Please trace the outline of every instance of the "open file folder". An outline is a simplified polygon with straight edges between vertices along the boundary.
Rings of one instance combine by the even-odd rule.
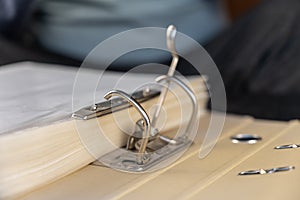
[[[122,78],[121,83],[118,87],[124,90],[133,91],[137,90],[139,85],[153,81],[157,75],[141,74],[129,74],[124,78],[123,74],[115,73],[105,74],[102,78],[101,87],[93,91],[89,91],[87,83],[89,79],[98,78],[100,71],[92,70],[85,70],[83,74],[89,78],[80,89],[81,94],[79,98],[74,97],[73,92],[77,69],[42,64],[26,63],[20,63],[0,68],[1,96],[1,118],[0,122],[1,128],[0,143],[1,151],[0,162],[1,166],[0,175],[0,194],[2,199],[19,197],[57,180],[87,165],[95,160],[95,156],[87,149],[86,145],[95,146],[98,156],[108,153],[110,150],[102,146],[101,141],[90,138],[84,143],[75,123],[76,119],[71,118],[74,108],[74,104],[76,104],[75,110],[87,105],[92,105],[96,102],[101,102],[103,94],[114,86],[114,82]],[[181,110],[176,108],[176,99],[184,99],[180,101],[185,111],[190,112],[189,99],[185,97],[179,91],[178,96],[167,95],[165,111],[169,116],[163,128],[168,135],[168,130],[176,129],[180,124],[179,118],[184,125],[185,119]],[[115,124],[115,119],[108,114],[82,123],[88,133],[97,128],[92,122],[97,121],[108,135],[109,139],[113,141],[116,146],[124,146],[125,136]],[[204,115],[207,99],[206,88],[202,79],[194,78],[191,82],[199,103],[200,114]],[[152,97],[140,103],[147,109],[156,103],[158,97]],[[122,109],[119,113],[128,109],[134,119],[137,114],[129,107]],[[96,99],[86,98],[94,94]],[[120,123],[126,119],[121,118]]]
[[[57,100],[60,95],[68,94],[66,88],[71,88],[75,72],[71,69],[61,68],[54,68],[54,66],[29,63],[22,63],[1,68],[1,99],[2,105],[0,146],[1,150],[0,163],[1,199],[8,199],[12,198],[25,199],[133,199],[141,198],[146,199],[250,199],[299,199],[300,195],[298,183],[300,176],[299,167],[300,163],[299,154],[300,149],[296,148],[300,140],[299,132],[300,126],[299,121],[284,122],[257,120],[247,117],[227,115],[222,133],[215,147],[209,155],[202,159],[199,158],[198,153],[210,120],[210,113],[206,113],[201,117],[197,136],[191,146],[185,154],[173,164],[155,172],[142,174],[136,174],[121,172],[105,167],[89,165],[94,159],[81,143],[77,133],[72,129],[73,124],[63,125],[65,119],[69,119],[72,109],[56,109],[55,102],[65,105],[59,108],[68,108],[69,97]],[[241,134],[251,134],[260,136],[261,140],[256,143],[232,143],[232,136]],[[38,98],[44,91],[44,86],[50,94],[46,100],[51,100],[49,96],[56,99],[47,103]],[[276,173],[262,173],[274,168],[285,167],[294,167],[289,170]],[[31,105],[34,109],[22,108],[17,102],[29,102],[23,105]],[[25,94],[25,91],[31,91],[29,96],[23,95],[21,99],[16,99],[16,94]],[[249,171],[258,173],[247,176],[242,176],[238,174]],[[57,76],[63,76],[64,88],[62,83],[57,84]],[[40,79],[43,75],[51,80],[42,84],[46,79]],[[43,113],[53,108],[52,113]],[[45,128],[49,128],[49,131],[39,131]],[[291,148],[276,149],[279,146]],[[34,84],[28,87],[29,82]],[[36,102],[30,101],[32,97]],[[55,121],[50,119],[60,119]]]

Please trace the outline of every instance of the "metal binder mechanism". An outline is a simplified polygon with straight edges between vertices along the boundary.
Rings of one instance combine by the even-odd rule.
[[[155,80],[159,84],[165,84],[161,91],[150,90],[137,92],[131,95],[119,90],[111,90],[103,97],[109,101],[103,103],[97,104],[91,107],[87,107],[74,113],[73,117],[77,119],[82,119],[86,120],[91,118],[100,116],[119,109],[123,109],[129,106],[134,107],[141,117],[136,123],[134,132],[128,136],[126,147],[117,149],[103,156],[92,164],[104,166],[103,165],[123,171],[134,172],[140,172],[145,171],[170,158],[188,147],[192,142],[189,137],[196,122],[198,109],[197,98],[191,89],[182,81],[174,76],[174,73],[179,59],[175,47],[176,28],[172,25],[167,28],[167,44],[168,48],[172,54],[172,61],[167,75],[160,76]],[[176,84],[184,91],[191,100],[192,110],[188,123],[183,133],[173,138],[166,137],[160,134],[157,127],[157,122],[171,84]],[[152,117],[147,113],[140,103],[159,94],[158,105]]]
[[[132,105],[128,105],[127,101],[122,98],[114,98],[116,99],[109,100],[104,102],[98,103],[94,105],[85,107],[77,111],[72,114],[72,118],[77,119],[84,120],[88,120],[94,118],[103,116],[107,114],[109,114],[115,111],[121,110],[127,108]],[[151,89],[147,88],[147,89],[133,93],[130,97],[134,99],[139,103],[141,103],[151,99],[154,97],[158,96],[160,93],[160,91],[153,89]]]
[[[192,142],[188,137],[191,132],[197,116],[197,106],[198,108],[197,100],[190,88],[177,78],[168,76],[159,76],[156,81],[160,83],[164,81],[168,83],[172,82],[180,86],[187,94],[191,100],[192,104],[192,114],[183,135],[173,139],[159,134],[156,127],[153,124],[153,118],[151,121],[149,116],[140,104],[134,99],[124,92],[117,90],[112,90],[105,95],[105,98],[109,99],[113,96],[118,96],[125,99],[138,111],[142,118],[136,122],[136,126],[134,134],[128,137],[127,144],[124,149],[119,149],[107,154],[100,158],[101,164],[98,162],[93,163],[96,165],[103,165],[103,164],[112,168],[122,170],[122,171],[139,172],[147,170],[156,165],[169,158],[175,154],[188,147]]]

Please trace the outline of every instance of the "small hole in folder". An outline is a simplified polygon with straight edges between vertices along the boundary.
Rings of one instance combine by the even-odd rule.
[[[262,137],[258,136],[259,135],[245,134],[237,134],[239,135],[232,136],[231,139],[232,143],[237,144],[237,143],[254,144],[262,140]]]

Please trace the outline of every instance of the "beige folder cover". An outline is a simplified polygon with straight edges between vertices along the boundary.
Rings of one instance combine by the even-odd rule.
[[[233,116],[227,116],[223,132],[218,142],[213,150],[208,156],[203,159],[199,159],[198,154],[200,145],[202,140],[201,133],[189,150],[185,153],[183,157],[170,166],[154,173],[140,174],[133,174],[116,171],[112,169],[95,166],[88,166],[79,171],[68,176],[54,183],[21,198],[22,199],[39,199],[43,200],[62,199],[178,199],[229,199],[233,200],[238,199],[299,199],[300,195],[299,187],[296,182],[300,177],[300,172],[298,168],[300,161],[299,157],[300,149],[282,150],[273,150],[274,146],[282,144],[296,143],[300,141],[300,134],[299,136],[300,125],[297,121],[289,122],[280,122],[260,120],[255,120],[249,117]],[[292,171],[274,174],[247,176],[238,176],[237,174],[241,171],[254,169],[278,167],[288,165],[293,165],[297,168]],[[230,136],[241,133],[258,134],[264,139],[256,144],[235,144],[231,143]],[[202,120],[200,132],[205,131],[210,118],[208,113]]]

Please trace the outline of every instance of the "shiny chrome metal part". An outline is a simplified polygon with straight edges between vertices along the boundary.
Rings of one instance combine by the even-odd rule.
[[[184,140],[185,137],[187,141],[189,136],[189,135],[192,131],[192,129],[196,119],[197,119],[198,108],[198,104],[197,99],[195,95],[191,89],[183,82],[179,79],[175,77],[172,77],[164,75],[159,77],[156,80],[156,82],[160,83],[164,81],[167,82],[168,85],[172,82],[176,84],[185,91],[191,100],[192,108],[192,113],[188,123],[187,126],[186,130],[184,131],[185,135],[181,137],[181,140]],[[158,132],[153,132],[158,134],[151,135],[152,139],[152,140],[156,139],[155,135],[156,136],[167,144],[175,145],[178,143],[176,139],[172,139],[162,135],[159,135]],[[139,149],[139,143],[137,143],[136,148]],[[160,147],[160,145],[155,145],[156,147]],[[153,143],[151,146],[154,146]],[[152,128],[154,128],[152,124]],[[130,140],[132,140],[131,137]],[[153,147],[152,148],[153,151]]]
[[[142,117],[142,123],[144,130],[143,136],[142,139],[141,146],[138,153],[137,162],[139,164],[143,164],[145,160],[145,154],[148,141],[148,140],[150,136],[151,126],[150,119],[148,115],[141,105],[134,99],[130,96],[124,92],[119,90],[112,90],[105,94],[104,98],[108,100],[112,97],[114,96],[118,96],[124,99],[130,103],[139,113]]]
[[[293,170],[296,168],[293,166],[286,166],[284,167],[279,167],[268,169],[264,169],[250,170],[241,172],[237,175],[243,176],[248,175],[257,175],[272,174],[280,172],[291,171],[289,170]]]
[[[178,137],[171,139],[165,136],[159,135],[159,133],[155,134],[155,136],[150,135],[155,128],[150,122],[150,126],[142,126],[140,119],[136,124],[136,131],[133,135],[128,138],[126,150],[118,149],[112,152],[101,157],[99,161],[110,167],[124,171],[139,172],[147,170],[165,160],[166,160],[181,151],[188,147],[192,142],[189,138],[189,135],[191,132],[197,117],[198,105],[196,97],[190,88],[184,83],[180,80],[174,77],[165,76],[161,76],[155,80],[160,83],[164,81],[169,82],[173,82],[180,86],[188,95],[191,99],[193,112],[191,114],[190,120],[184,133],[184,134]],[[137,162],[136,156],[144,155],[142,162]],[[140,136],[142,132],[145,133],[142,139]],[[94,165],[99,165],[99,162],[95,162]],[[144,136],[148,136],[146,141],[145,139]],[[151,128],[146,130],[144,129],[150,127]],[[136,148],[138,152],[134,152]],[[140,161],[141,157],[137,160]],[[127,96],[124,93],[123,96]],[[129,96],[126,97],[129,99]]]
[[[189,136],[192,132],[197,118],[198,110],[198,104],[196,96],[190,88],[183,82],[174,76],[175,71],[179,58],[175,46],[176,29],[174,25],[170,25],[167,30],[167,46],[171,53],[173,58],[167,75],[158,77],[156,80],[157,83],[165,82],[165,86],[160,93],[157,92],[150,89],[143,90],[131,96],[126,93],[119,90],[113,90],[108,92],[104,97],[108,100],[115,95],[119,97],[103,103],[94,105],[83,109],[73,114],[73,118],[88,119],[95,117],[128,107],[128,103],[138,111],[141,117],[136,123],[134,133],[129,136],[128,138],[126,147],[117,149],[99,158],[98,161],[92,164],[104,166],[103,165],[124,171],[137,172],[144,171],[168,159],[179,152],[187,148],[192,142]],[[183,134],[170,138],[160,135],[158,129],[156,128],[156,124],[166,97],[172,83],[177,84],[188,96],[191,100],[192,106],[192,112],[185,130]],[[139,103],[160,94],[157,107],[151,120],[146,112]]]
[[[179,59],[178,53],[177,53],[175,45],[175,39],[177,31],[175,26],[173,25],[169,25],[171,26],[168,26],[166,35],[167,41],[167,46],[172,55],[172,61],[168,72],[168,76],[173,76],[175,72],[175,70],[177,66]]]
[[[121,98],[114,98],[114,99],[96,104],[91,106],[88,106],[77,111],[72,114],[72,118],[82,120],[88,120],[93,118],[100,117],[104,115],[112,113],[114,111],[125,109],[131,106],[127,101]],[[131,95],[131,98],[135,99],[138,103],[141,103],[151,99],[159,95],[160,91],[154,89],[146,88],[146,89],[139,91],[136,92]]]
[[[300,148],[300,144],[289,144],[287,145],[280,145],[273,148],[277,150],[288,149],[293,149]]]
[[[168,26],[166,34],[167,46],[172,55],[172,61],[169,70],[167,74],[169,77],[173,77],[179,60],[179,58],[178,54],[176,50],[175,43],[175,39],[177,31],[175,26],[173,25],[169,25],[171,26]],[[167,83],[167,87],[163,89],[161,93],[158,101],[158,105],[152,118],[152,126],[154,127],[156,126],[157,120],[160,114],[162,106],[164,102],[168,91],[169,85],[169,83]]]
[[[183,138],[178,138],[176,145],[167,144],[157,150],[150,151],[146,152],[146,159],[143,164],[137,164],[136,159],[138,154],[132,151],[127,151],[120,149],[111,152],[103,156],[92,164],[103,166],[103,164],[108,167],[119,170],[129,172],[143,172],[147,170],[151,170],[155,166],[156,166],[162,162],[167,160],[171,158],[175,155],[183,150],[191,144],[189,140],[180,140]],[[148,147],[152,147],[148,145]]]
[[[187,134],[184,136],[188,137],[189,132],[190,133],[194,123],[197,118],[198,108],[198,104],[197,99],[193,91],[183,82],[179,79],[178,78],[164,75],[159,77],[156,80],[156,82],[160,83],[164,81],[166,81],[168,84],[169,86],[170,82],[172,82],[180,86],[187,94],[191,100],[192,106],[192,112],[187,128],[185,132]]]

